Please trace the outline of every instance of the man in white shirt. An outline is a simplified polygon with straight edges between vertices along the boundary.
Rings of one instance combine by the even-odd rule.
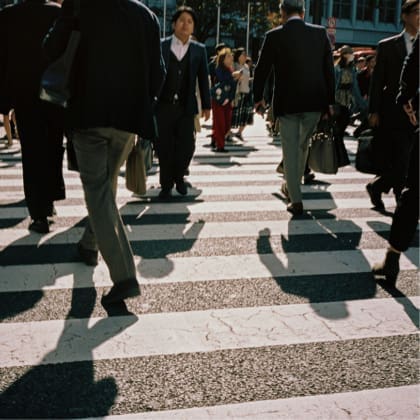
[[[195,135],[194,118],[198,111],[196,92],[196,86],[198,85],[201,101],[203,117],[207,120],[210,116],[211,103],[206,49],[204,45],[191,39],[197,20],[195,13],[190,7],[183,6],[176,11],[172,19],[173,35],[162,40],[162,54],[167,70],[166,80],[159,98],[157,109],[158,138],[156,144],[159,161],[161,190],[159,197],[164,200],[170,199],[174,184],[178,193],[182,195],[187,195],[187,186],[184,180],[184,175],[188,168],[195,149]]]

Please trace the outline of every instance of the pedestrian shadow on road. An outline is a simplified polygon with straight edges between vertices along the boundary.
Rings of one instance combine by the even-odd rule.
[[[17,217],[11,213],[10,216],[0,218],[0,229],[5,229],[10,228],[16,226],[28,217],[26,215],[22,217]],[[4,209],[7,213],[7,209],[15,209],[15,208],[19,209],[23,208],[26,209],[26,203],[25,199],[23,199],[18,201],[0,205],[0,211]]]
[[[190,207],[203,201],[196,198],[201,194],[201,190],[196,190],[186,197],[174,197],[168,202],[153,201],[145,202],[128,202],[121,210],[121,214],[125,215],[124,220],[126,225],[137,226],[148,226],[153,225],[156,230],[156,238],[145,240],[140,237],[136,238],[130,237],[130,241],[134,255],[140,256],[141,260],[137,268],[141,277],[149,279],[160,279],[169,275],[174,269],[174,263],[170,256],[178,256],[186,253],[192,249],[204,225],[204,220],[190,221]],[[133,210],[136,210],[133,217]]]
[[[95,369],[93,350],[108,340],[117,335],[137,321],[137,317],[132,315],[94,320],[88,320],[95,306],[96,294],[92,277],[93,270],[90,269],[91,285],[82,307],[78,301],[77,293],[73,293],[71,309],[63,323],[63,330],[54,349],[44,355],[42,345],[38,344],[42,337],[26,337],[34,342],[33,352],[39,351],[40,363],[30,368],[23,366],[12,368],[14,375],[8,374],[9,368],[0,368],[0,374],[3,378],[2,386],[7,385],[7,379],[22,375],[8,386],[0,395],[0,412],[2,417],[19,418],[73,418],[106,416],[115,402],[118,392],[117,384],[114,378],[109,376],[96,380],[100,371]],[[75,275],[75,282],[73,291],[77,290],[78,279]]]
[[[267,267],[283,292],[306,298],[310,304],[316,304],[328,302],[336,302],[333,306],[327,306],[315,305],[314,308],[320,316],[333,319],[346,318],[348,314],[346,300],[365,299],[372,298],[376,292],[376,286],[371,271],[370,265],[358,248],[362,235],[362,229],[350,220],[339,220],[329,211],[337,207],[331,194],[327,190],[329,184],[311,186],[309,191],[304,196],[304,202],[309,208],[316,207],[315,211],[306,211],[304,215],[289,219],[287,233],[273,238],[269,228],[260,231],[257,241],[257,251],[263,264]],[[303,223],[308,224],[308,234],[303,227]],[[280,195],[273,194],[284,200]]]

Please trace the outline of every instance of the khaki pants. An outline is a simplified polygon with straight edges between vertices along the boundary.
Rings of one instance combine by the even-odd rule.
[[[321,116],[321,112],[303,112],[305,113],[287,114],[280,117],[280,131],[282,143],[284,166],[284,173],[287,185],[287,189],[292,203],[302,202],[302,196],[300,187],[302,177],[304,172],[308,154],[309,140],[314,131]]]
[[[74,130],[72,138],[84,191],[89,218],[89,223],[80,242],[85,248],[95,250],[99,249],[109,269],[111,278],[114,284],[130,279],[136,279],[136,271],[132,251],[116,203],[117,182],[119,171],[133,145],[135,135],[130,133],[112,128],[90,128],[92,129]]]

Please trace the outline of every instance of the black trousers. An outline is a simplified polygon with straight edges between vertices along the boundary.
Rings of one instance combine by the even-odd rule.
[[[38,101],[30,106],[16,106],[15,110],[21,145],[24,193],[27,206],[32,219],[46,218],[52,212],[53,201],[65,198],[65,190],[62,169],[64,149],[63,144],[63,123],[64,109],[42,101]]]
[[[160,169],[160,184],[163,189],[171,189],[175,183],[182,181],[185,173],[189,166],[195,150],[195,138],[194,115],[186,114],[183,107],[179,104],[160,103],[157,110],[158,136],[156,143]]]
[[[410,155],[413,144],[413,130],[407,129],[398,129],[388,128],[390,129],[381,128],[379,134],[382,146],[380,146],[382,150],[378,150],[378,154],[377,159],[379,163],[385,162],[383,169],[379,175],[370,183],[375,190],[381,193],[388,193],[392,189],[397,198],[400,196],[401,192],[405,185],[408,172],[408,163],[410,160]]]
[[[419,213],[419,146],[418,133],[416,133],[410,159],[406,186],[403,190],[393,217],[389,242],[391,246],[400,251],[406,251],[410,245],[415,235],[418,223]]]

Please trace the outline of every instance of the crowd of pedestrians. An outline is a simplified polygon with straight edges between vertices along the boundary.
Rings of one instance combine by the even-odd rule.
[[[123,303],[124,299],[140,294],[131,246],[116,204],[117,180],[120,169],[134,145],[136,136],[152,140],[159,163],[160,200],[171,200],[173,186],[180,195],[188,194],[188,184],[185,180],[195,149],[197,116],[213,120],[211,147],[215,153],[226,153],[229,141],[245,141],[247,125],[253,124],[254,112],[263,114],[269,107],[273,131],[279,131],[283,153],[281,168],[285,181],[280,190],[288,202],[287,210],[296,217],[304,212],[301,183],[311,172],[307,164],[311,137],[320,120],[334,118],[341,140],[352,116],[356,114],[361,121],[358,134],[365,128],[374,127],[383,139],[383,166],[366,188],[373,205],[379,210],[385,209],[381,196],[392,188],[398,203],[391,231],[390,248],[383,263],[374,267],[374,273],[383,275],[394,285],[398,274],[398,255],[407,249],[416,229],[418,216],[418,51],[419,0],[406,0],[402,8],[403,33],[379,43],[376,56],[372,55],[356,60],[350,45],[340,48],[335,64],[326,28],[304,22],[305,0],[282,0],[280,7],[282,25],[266,33],[255,68],[243,47],[232,49],[223,44],[217,45],[215,55],[208,60],[205,46],[192,38],[198,21],[195,11],[187,6],[179,7],[172,18],[173,35],[161,40],[159,23],[155,15],[142,3],[128,0],[83,2],[80,15],[74,14],[77,0],[64,0],[63,5],[45,0],[28,0],[0,11],[0,35],[4,47],[0,49],[0,106],[7,134],[7,145],[12,146],[10,120],[19,138],[22,152],[23,187],[30,218],[29,230],[39,233],[49,233],[51,219],[55,214],[54,202],[65,198],[63,173],[64,133],[73,143],[88,212],[85,230],[77,246],[80,260],[88,265],[97,266],[99,251],[108,266],[113,287],[102,299],[103,306]],[[74,29],[82,34],[72,71],[71,97],[66,109],[41,100],[39,94],[41,76],[49,64],[62,54]]]

